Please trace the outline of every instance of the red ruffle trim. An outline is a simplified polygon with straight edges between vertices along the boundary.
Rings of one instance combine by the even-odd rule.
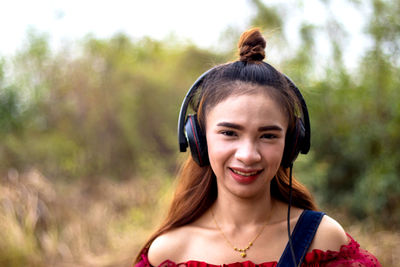
[[[342,245],[339,251],[324,251],[316,249],[306,254],[304,261],[302,266],[319,267],[317,266],[332,267],[337,267],[341,266],[346,267],[381,267],[381,265],[374,255],[365,250],[361,249],[359,244],[349,235],[347,234],[350,239],[350,243],[346,245]]]
[[[316,249],[306,254],[302,267],[382,267],[374,255],[365,250],[361,249],[359,244],[349,235],[350,240],[349,244],[341,246],[340,251],[324,251]],[[205,262],[197,261],[189,261],[177,264],[171,260],[167,260],[158,266],[161,267],[216,267],[220,265],[209,264]],[[240,262],[227,264],[222,265],[225,267],[275,267],[278,262],[269,262],[258,264],[248,261],[244,262]],[[142,255],[142,260],[135,265],[135,267],[151,267],[147,255],[147,250]]]

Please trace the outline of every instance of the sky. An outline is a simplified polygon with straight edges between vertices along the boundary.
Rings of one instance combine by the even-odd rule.
[[[107,38],[122,32],[133,38],[139,38],[147,36],[160,40],[166,38],[172,34],[183,40],[190,40],[197,45],[204,48],[217,47],[222,32],[230,26],[243,30],[249,23],[249,19],[256,12],[248,0],[120,0],[0,0],[0,31],[2,38],[0,45],[0,56],[7,56],[12,55],[25,44],[27,29],[33,29],[38,32],[48,34],[51,46],[56,49],[66,43],[81,40],[87,33],[99,38]],[[324,23],[328,15],[323,7],[322,1],[316,0],[303,1],[303,7],[299,6],[297,0],[263,0],[264,3],[278,4],[290,10],[290,14],[284,17],[291,40],[295,45],[298,41],[297,30],[302,21],[306,21],[318,24]],[[335,0],[332,6],[332,16],[339,17],[351,37],[346,45],[348,54],[353,57],[361,52],[360,46],[365,48],[366,40],[361,36],[363,18],[356,8],[345,4],[347,0]],[[319,39],[321,52],[328,47],[326,41],[323,37]]]
[[[134,38],[139,38],[146,35],[157,39],[162,39],[169,35],[174,34],[179,37],[190,39],[199,46],[206,47],[217,42],[221,32],[229,25],[244,25],[252,12],[247,0],[235,0],[234,6],[231,0],[201,0],[196,1],[186,0],[115,0],[111,1],[99,0],[8,0],[6,4],[3,2],[0,8],[0,31],[4,37],[0,43],[0,53],[9,55],[22,45],[26,37],[26,31],[30,28],[49,33],[52,43],[57,46],[63,42],[77,40],[90,33],[97,37],[106,38],[118,32],[123,32]]]

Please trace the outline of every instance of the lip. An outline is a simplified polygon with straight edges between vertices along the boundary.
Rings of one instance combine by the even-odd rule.
[[[228,168],[232,177],[239,183],[242,184],[249,184],[255,181],[263,170],[264,169],[249,169],[235,168],[229,167],[231,168]],[[246,174],[247,175],[242,175],[242,174]]]

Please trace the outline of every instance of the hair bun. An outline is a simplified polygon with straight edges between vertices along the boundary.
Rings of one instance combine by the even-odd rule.
[[[238,44],[240,59],[238,60],[247,62],[262,61],[265,57],[265,52],[266,42],[259,29],[257,28],[253,28],[243,32],[240,38]]]

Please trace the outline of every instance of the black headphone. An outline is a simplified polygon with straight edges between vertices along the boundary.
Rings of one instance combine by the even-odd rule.
[[[178,137],[180,152],[185,152],[187,147],[190,146],[190,149],[193,160],[200,166],[205,166],[209,164],[207,145],[205,134],[202,131],[197,118],[197,114],[192,114],[186,115],[188,107],[197,89],[201,84],[206,75],[214,69],[212,68],[201,75],[194,83],[187,93],[181,106],[178,122]],[[310,142],[311,136],[308,110],[304,98],[297,87],[287,76],[283,74],[287,81],[290,87],[297,97],[301,105],[302,117],[298,118],[294,129],[291,133],[286,134],[285,145],[281,166],[285,168],[291,167],[299,153],[307,154],[310,148]]]

